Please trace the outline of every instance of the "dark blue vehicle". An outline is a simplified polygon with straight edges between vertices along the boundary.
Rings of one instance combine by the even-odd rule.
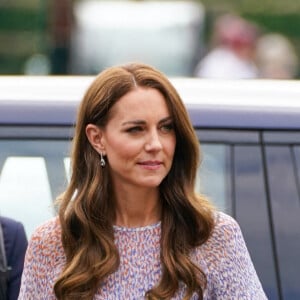
[[[240,224],[251,256],[266,293],[269,299],[292,300],[300,299],[300,169],[300,82],[278,81],[217,81],[174,78],[172,80],[186,104],[201,144],[203,160],[199,173],[196,189],[207,194],[220,209],[232,215]],[[23,221],[28,237],[38,224],[55,215],[53,200],[64,189],[69,177],[69,151],[77,105],[93,77],[1,77],[0,85],[0,213]]]

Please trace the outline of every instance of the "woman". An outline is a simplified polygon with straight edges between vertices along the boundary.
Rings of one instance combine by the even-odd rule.
[[[20,299],[187,299],[266,299],[256,274],[237,223],[230,217],[214,210],[208,201],[194,193],[194,186],[199,157],[199,144],[186,110],[177,92],[165,76],[150,66],[139,64],[130,64],[125,66],[113,67],[104,71],[96,78],[87,91],[79,109],[74,139],[72,159],[72,177],[66,192],[61,196],[59,216],[38,228],[31,239],[27,253],[21,288]]]

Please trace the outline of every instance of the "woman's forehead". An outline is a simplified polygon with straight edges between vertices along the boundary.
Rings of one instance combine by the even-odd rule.
[[[138,88],[131,91],[123,96],[115,103],[111,109],[110,116],[112,118],[118,116],[123,118],[142,117],[157,116],[162,116],[166,117],[170,115],[170,112],[168,106],[164,97],[159,91],[153,88]]]

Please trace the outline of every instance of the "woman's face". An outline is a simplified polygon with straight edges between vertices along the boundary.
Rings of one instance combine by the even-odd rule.
[[[129,185],[141,187],[157,187],[162,181],[168,173],[171,167],[176,145],[176,138],[173,126],[173,121],[164,98],[160,92],[152,88],[143,88],[139,87],[121,97],[111,110],[111,117],[101,134],[101,144],[103,145],[110,169],[112,178],[116,188],[120,185]]]

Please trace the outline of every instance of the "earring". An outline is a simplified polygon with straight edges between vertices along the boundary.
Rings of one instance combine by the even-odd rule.
[[[103,157],[103,155],[101,151],[100,153],[100,164],[102,168],[104,168],[106,163]]]

